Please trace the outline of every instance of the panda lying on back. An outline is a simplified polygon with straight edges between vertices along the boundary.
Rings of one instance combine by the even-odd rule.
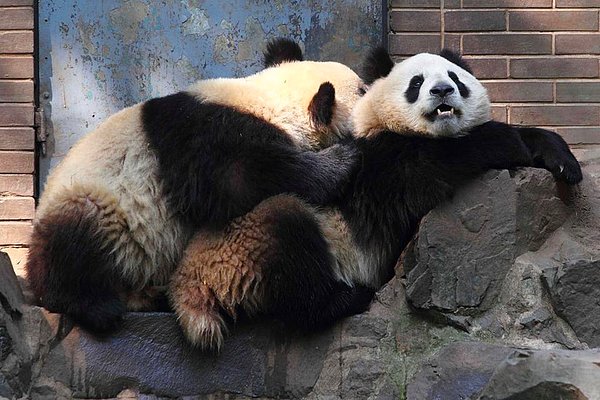
[[[97,332],[110,330],[118,323],[125,309],[142,309],[149,306],[155,287],[166,286],[192,233],[199,228],[217,229],[254,208],[261,200],[280,193],[294,193],[312,204],[327,204],[337,197],[356,160],[356,150],[335,145],[321,152],[313,151],[351,134],[350,113],[364,84],[352,70],[340,63],[303,61],[299,45],[286,40],[277,40],[269,44],[265,56],[265,70],[244,78],[202,80],[186,91],[144,102],[115,114],[76,144],[61,163],[50,174],[38,207],[26,270],[31,287],[43,306],[51,311],[65,313],[83,326]]]
[[[376,290],[393,275],[393,268],[401,252],[413,235],[421,218],[440,203],[450,198],[458,187],[489,169],[531,166],[546,168],[560,181],[576,185],[582,178],[580,167],[564,141],[555,133],[543,129],[515,127],[490,120],[490,105],[485,89],[470,72],[461,58],[447,51],[439,55],[421,54],[394,65],[386,51],[376,50],[367,58],[364,79],[371,87],[358,102],[353,113],[357,140],[347,146],[358,146],[363,159],[351,185],[334,209],[316,209],[293,195],[283,194],[265,200],[250,212],[229,224],[223,232],[204,230],[195,235],[188,247],[171,283],[171,299],[185,334],[192,343],[204,348],[217,348],[222,344],[225,325],[224,315],[235,319],[238,313],[272,315],[299,329],[314,329],[365,309]]]

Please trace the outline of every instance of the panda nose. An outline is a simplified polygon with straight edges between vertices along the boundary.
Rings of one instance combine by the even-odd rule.
[[[437,97],[443,98],[448,95],[454,92],[454,88],[450,85],[446,84],[439,84],[430,89],[430,94],[434,96],[439,96]]]

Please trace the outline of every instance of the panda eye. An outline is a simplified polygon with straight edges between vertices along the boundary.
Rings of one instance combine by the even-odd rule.
[[[412,88],[420,88],[424,81],[424,77],[421,75],[417,75],[412,78],[409,84],[409,87]]]

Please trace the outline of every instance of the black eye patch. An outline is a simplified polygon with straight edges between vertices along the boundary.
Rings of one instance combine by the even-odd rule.
[[[405,97],[409,103],[415,103],[419,96],[420,89],[424,81],[423,75],[415,75],[411,80],[408,88],[405,92]]]
[[[448,71],[448,75],[454,82],[457,86],[459,90],[460,95],[465,98],[469,97],[470,93],[470,90],[460,81],[458,77],[454,72],[450,71]]]

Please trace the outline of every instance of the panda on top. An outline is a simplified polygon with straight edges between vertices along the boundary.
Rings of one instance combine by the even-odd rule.
[[[170,291],[171,301],[186,336],[194,344],[203,348],[218,348],[222,345],[227,320],[236,319],[239,313],[251,316],[261,314],[273,316],[300,330],[310,330],[325,326],[342,317],[363,311],[368,305],[375,291],[391,278],[398,257],[414,233],[421,218],[434,207],[451,197],[458,187],[489,169],[533,166],[549,169],[556,179],[573,185],[582,179],[580,167],[564,141],[555,132],[534,128],[520,128],[490,120],[490,104],[485,90],[459,56],[447,51],[440,55],[420,54],[394,65],[386,51],[378,49],[368,55],[362,76],[370,87],[354,108],[353,117],[356,140],[346,145],[358,147],[362,157],[358,169],[335,207],[317,209],[292,194],[283,194],[266,199],[250,212],[234,220],[222,231],[201,230],[192,239],[172,280]]]
[[[264,70],[245,78],[201,80],[186,91],[144,102],[118,112],[78,142],[49,176],[37,210],[26,269],[30,286],[42,305],[50,311],[64,313],[93,332],[106,332],[117,325],[126,309],[140,310],[150,307],[158,288],[166,286],[192,233],[200,228],[216,230],[251,210],[264,199],[280,193],[293,193],[314,205],[328,204],[338,197],[348,178],[357,155],[355,148],[336,145],[314,152],[352,134],[351,111],[364,87],[361,78],[341,63],[304,61],[299,46],[291,41],[279,38],[266,46]]]

